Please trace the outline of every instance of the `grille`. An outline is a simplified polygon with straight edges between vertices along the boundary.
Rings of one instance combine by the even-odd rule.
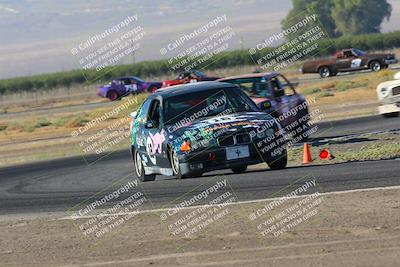
[[[239,134],[235,136],[236,142],[236,144],[243,144],[250,143],[251,139],[250,141],[250,136],[246,133],[242,134]]]
[[[219,147],[220,146],[227,146],[234,145],[234,140],[233,136],[225,136],[217,139]]]
[[[251,139],[249,135],[250,134],[244,133],[240,134],[221,137],[217,139],[218,144],[220,147],[236,145],[237,144],[246,144],[251,142]]]
[[[399,95],[400,93],[400,86],[396,86],[398,87],[394,87],[392,90],[392,94],[395,95]]]

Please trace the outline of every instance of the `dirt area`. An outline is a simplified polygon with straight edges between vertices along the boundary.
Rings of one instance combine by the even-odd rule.
[[[56,216],[28,219],[2,217],[0,221],[0,261],[2,266],[233,266],[377,266],[400,266],[400,228],[399,224],[400,212],[400,187],[394,187],[377,190],[329,194],[320,194],[307,203],[315,203],[313,216],[302,216],[303,221],[295,225],[293,220],[288,230],[276,235],[277,231],[262,235],[259,224],[277,215],[279,212],[305,202],[310,196],[293,198],[274,208],[275,214],[267,213],[252,221],[250,216],[270,204],[272,200],[253,203],[246,203],[208,208],[226,214],[190,236],[174,234],[168,224],[160,220],[161,212],[140,213],[122,223],[101,237],[84,236],[78,226],[87,219],[73,220]],[[188,215],[193,209],[179,210],[179,216]],[[293,214],[299,210],[290,209]]]

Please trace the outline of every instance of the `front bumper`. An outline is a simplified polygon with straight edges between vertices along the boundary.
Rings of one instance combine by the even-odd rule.
[[[378,107],[379,113],[380,114],[385,114],[397,112],[400,112],[400,101],[399,103],[385,104]]]
[[[386,59],[385,62],[387,65],[391,64],[395,64],[399,62],[398,61],[397,59]]]
[[[182,174],[185,175],[193,173],[201,173],[224,169],[228,169],[236,166],[251,165],[260,163],[265,162],[272,162],[278,158],[283,154],[271,156],[268,152],[267,154],[263,154],[257,149],[253,143],[249,143],[251,144],[247,144],[249,148],[249,156],[243,158],[227,160],[227,155],[226,148],[232,148],[236,146],[222,147],[215,147],[201,151],[198,151],[187,154],[180,155],[180,169]],[[215,159],[212,160],[210,157],[210,153],[212,153],[215,155]],[[242,145],[236,145],[239,146],[244,146]]]

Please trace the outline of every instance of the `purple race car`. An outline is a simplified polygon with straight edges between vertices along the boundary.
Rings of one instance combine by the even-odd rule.
[[[108,98],[112,101],[119,99],[132,93],[136,94],[144,92],[148,92],[152,93],[153,92],[162,86],[162,82],[146,82],[139,78],[134,76],[130,76],[128,77],[124,77],[116,79],[111,82],[107,85],[102,86],[98,88],[98,96]]]

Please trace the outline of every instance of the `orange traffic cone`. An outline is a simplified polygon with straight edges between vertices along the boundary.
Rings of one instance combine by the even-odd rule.
[[[303,156],[303,164],[307,164],[312,162],[312,159],[310,150],[309,145],[308,143],[304,143]]]
[[[330,153],[330,152],[327,148],[324,148],[320,151],[319,156],[321,160],[327,160],[336,158]]]

